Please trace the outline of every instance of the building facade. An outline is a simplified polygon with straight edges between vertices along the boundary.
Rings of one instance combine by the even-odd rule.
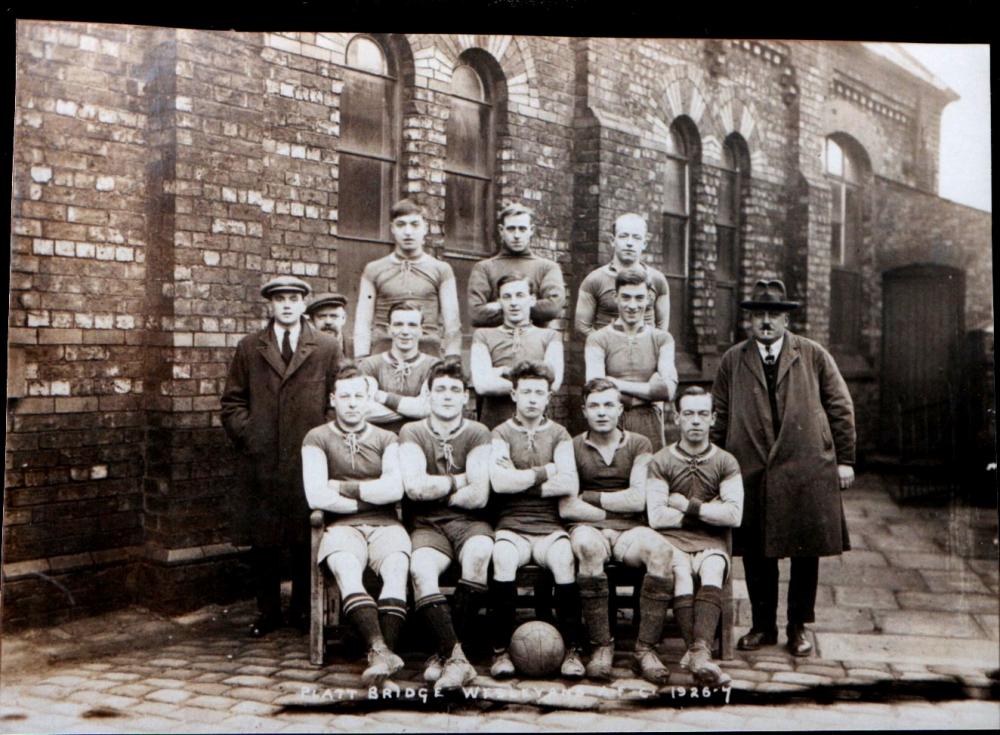
[[[553,417],[579,429],[578,399],[583,376],[582,342],[570,330],[577,287],[588,272],[610,258],[609,233],[617,215],[634,210],[647,217],[651,238],[646,257],[667,275],[681,381],[708,385],[724,350],[746,335],[739,304],[759,277],[781,277],[802,306],[791,328],[830,347],[845,371],[857,406],[862,455],[902,451],[902,418],[947,398],[965,331],[992,322],[991,216],[936,197],[940,111],[956,96],[895,46],[880,44],[354,33],[245,33],[52,22],[20,22],[17,33],[2,614],[9,626],[51,622],[134,601],[170,611],[243,594],[246,582],[239,550],[228,541],[223,498],[232,487],[236,459],[221,430],[218,405],[228,363],[239,338],[263,324],[259,285],[276,274],[298,274],[319,290],[338,290],[354,298],[363,264],[390,251],[388,208],[397,197],[414,196],[428,208],[431,250],[453,265],[462,294],[473,262],[496,251],[494,215],[502,201],[522,201],[536,212],[535,250],[560,262],[571,295],[559,327],[566,335],[567,375]]]

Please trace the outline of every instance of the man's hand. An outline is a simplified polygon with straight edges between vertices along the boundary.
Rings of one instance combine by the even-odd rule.
[[[683,513],[687,511],[689,504],[688,498],[679,493],[669,493],[667,501],[667,506],[675,509]]]
[[[839,478],[840,487],[842,491],[848,489],[853,485],[855,478],[855,474],[852,466],[842,464],[837,466],[837,470]]]
[[[501,467],[505,469],[516,469],[513,463],[510,458],[503,456],[496,459],[496,463]]]

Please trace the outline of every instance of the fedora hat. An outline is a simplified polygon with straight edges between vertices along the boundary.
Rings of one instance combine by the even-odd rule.
[[[750,300],[741,302],[741,307],[748,310],[789,311],[799,308],[800,303],[786,300],[786,291],[784,283],[777,279],[761,279],[756,282],[753,288]]]

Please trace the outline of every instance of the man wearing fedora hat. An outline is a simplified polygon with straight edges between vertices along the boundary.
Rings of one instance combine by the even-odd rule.
[[[306,308],[306,314],[318,330],[334,335],[337,339],[342,352],[346,356],[343,331],[347,318],[347,300],[345,296],[339,293],[324,292],[316,295]]]
[[[778,559],[791,557],[787,610],[787,648],[796,656],[808,656],[813,646],[806,636],[805,624],[813,622],[818,573],[818,557],[836,555],[850,548],[840,493],[854,483],[855,435],[853,402],[833,357],[818,343],[787,331],[789,313],[800,305],[786,298],[785,285],[778,279],[757,281],[750,300],[740,304],[750,312],[752,338],[730,348],[723,356],[712,391],[716,417],[710,440],[736,456],[742,471],[745,494],[742,523],[734,537],[735,553],[742,553],[752,611],[752,629],[737,642],[742,651],[777,643]]]
[[[309,545],[309,512],[302,480],[301,445],[307,431],[324,422],[342,352],[334,336],[316,329],[303,317],[310,286],[294,276],[281,276],[268,281],[259,292],[269,303],[271,317],[264,329],[244,337],[235,350],[221,399],[222,422],[227,434],[243,456],[240,485],[231,498],[233,541],[251,546],[250,558],[259,613],[250,630],[251,636],[260,637],[281,625],[281,560],[285,549],[291,551],[292,585],[291,623],[304,630],[307,625],[311,563]]]

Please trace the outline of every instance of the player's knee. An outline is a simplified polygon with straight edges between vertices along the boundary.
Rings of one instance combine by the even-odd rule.
[[[721,587],[724,581],[726,566],[726,561],[720,556],[710,556],[703,561],[699,574],[702,585],[709,585]]]
[[[673,553],[671,547],[666,544],[656,544],[647,549],[646,558],[646,563],[647,571],[655,576],[666,576],[670,573],[673,557]]]
[[[430,586],[437,583],[438,577],[438,571],[433,559],[421,550],[416,550],[410,560],[409,571],[414,582],[414,586],[418,588]]]
[[[494,544],[492,552],[492,558],[494,569],[494,576],[502,579],[506,579],[515,575],[517,570],[519,557],[518,551],[514,544],[508,541],[500,540]]]
[[[386,557],[383,561],[379,569],[379,575],[385,580],[406,578],[409,571],[409,559],[408,555],[402,552],[396,552]]]
[[[571,581],[575,578],[575,559],[571,545],[567,539],[560,539],[552,544],[545,556],[546,565],[552,572],[558,583],[562,580]]]
[[[464,578],[476,581],[485,579],[493,552],[494,544],[493,540],[486,536],[480,535],[470,539],[464,544],[461,554],[461,564]]]
[[[572,549],[575,557],[579,560],[581,573],[592,575],[600,573],[607,559],[606,549],[600,540],[591,536],[580,538]]]

